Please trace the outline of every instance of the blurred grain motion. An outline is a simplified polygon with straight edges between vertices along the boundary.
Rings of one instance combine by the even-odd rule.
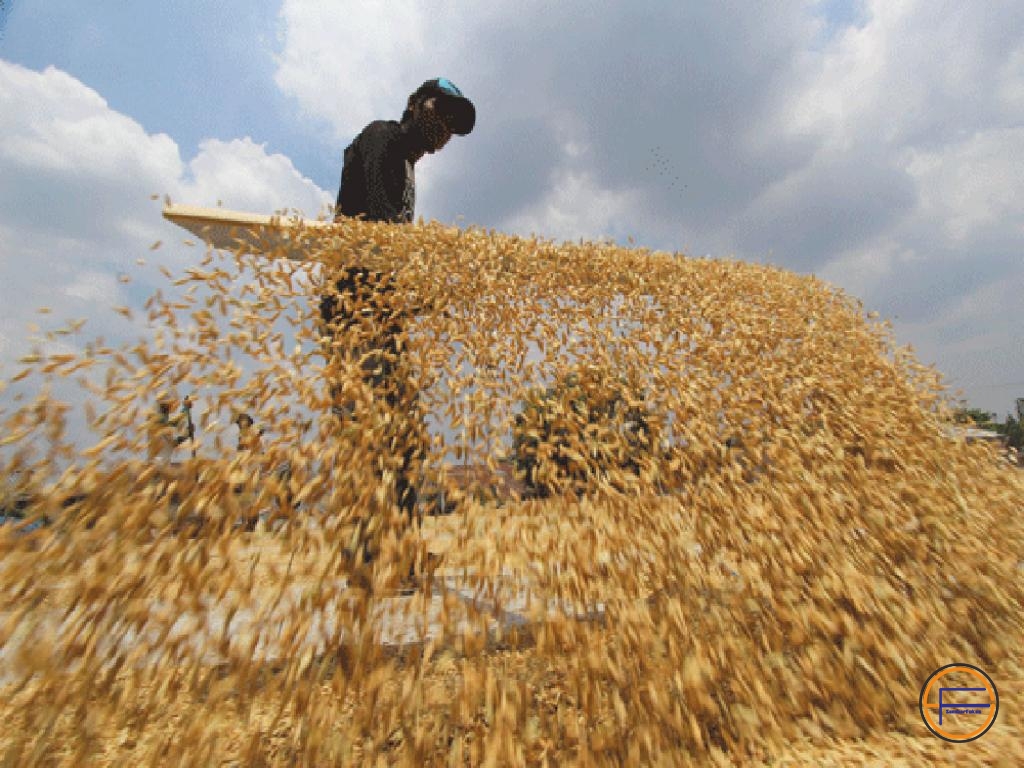
[[[954,661],[979,665],[994,679],[1004,700],[995,728],[961,752],[971,764],[1020,765],[1024,706],[1024,479],[989,447],[950,438],[942,427],[952,418],[940,376],[895,345],[889,326],[867,318],[859,302],[818,280],[766,266],[625,249],[602,243],[561,244],[430,224],[401,227],[355,222],[309,235],[309,263],[211,251],[147,304],[154,340],[118,350],[93,342],[78,354],[28,356],[7,384],[34,382],[30,399],[3,401],[0,478],[22,522],[0,526],[0,754],[3,765],[796,765],[923,764],[949,755],[918,715],[919,687],[934,669]],[[328,349],[358,349],[372,329],[353,327],[344,338],[322,338],[316,307],[333,271],[348,264],[395,274],[396,294],[411,316],[403,374],[420,388],[419,411],[394,412],[360,377],[360,360]],[[429,417],[441,423],[420,460],[422,514],[410,525],[393,503],[393,454],[406,424]],[[152,420],[157,401],[194,395],[198,445],[168,443],[169,426]],[[81,450],[65,438],[69,405],[51,395],[55,379],[81,383],[93,442]],[[264,430],[258,450],[236,450],[233,422],[240,402]],[[350,552],[368,536],[380,555],[365,567]],[[352,409],[339,416],[327,380],[339,382]],[[411,595],[396,588],[411,566],[422,578]],[[443,497],[455,511],[433,515],[427,500]]]

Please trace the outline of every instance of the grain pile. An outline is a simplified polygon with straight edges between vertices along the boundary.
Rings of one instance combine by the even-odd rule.
[[[1006,696],[997,727],[976,746],[1011,759],[1023,736],[1020,712],[1024,483],[987,448],[947,439],[940,427],[950,417],[938,374],[895,346],[887,326],[866,318],[857,302],[813,278],[748,263],[691,259],[591,243],[558,245],[474,230],[353,223],[311,244],[324,267],[213,253],[148,305],[158,338],[130,350],[91,345],[81,356],[33,356],[15,379],[40,382],[32,399],[5,403],[3,473],[31,488],[29,514],[50,524],[28,535],[0,528],[0,677],[5,705],[0,751],[10,765],[99,763],[309,765],[730,764],[781,757],[803,743],[807,763],[824,764],[830,747],[867,757],[887,748],[913,762],[943,753],[916,713],[919,686],[934,669],[955,660],[980,665]],[[405,374],[420,387],[419,412],[390,413],[358,376],[359,360],[325,355],[316,306],[328,275],[341,263],[395,270],[399,294],[418,312],[409,329]],[[407,529],[393,506],[391,437],[426,416],[445,423],[420,461],[422,477],[442,477],[445,458],[492,466],[525,440],[547,498],[461,501],[455,514]],[[196,460],[183,445],[175,469],[153,460],[169,431],[151,421],[155,399],[193,393],[206,402]],[[81,453],[64,444],[67,407],[49,395],[46,380],[84,376],[95,445]],[[261,451],[236,453],[230,422],[240,401],[265,429]],[[333,416],[325,373],[342,382],[359,418]],[[391,591],[410,563],[429,572],[417,594],[398,600]],[[346,554],[369,528],[381,555],[366,569]],[[251,510],[269,510],[275,533],[239,530]],[[546,428],[523,406],[546,390]],[[428,549],[444,556],[425,570]]]

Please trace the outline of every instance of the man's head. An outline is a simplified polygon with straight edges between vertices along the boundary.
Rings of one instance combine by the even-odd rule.
[[[423,148],[428,154],[438,151],[446,145],[452,136],[452,131],[447,116],[440,110],[436,97],[429,97],[411,105],[412,122],[418,129],[423,141]]]
[[[423,139],[424,151],[431,153],[438,151],[450,140],[452,134],[466,135],[472,131],[475,123],[475,109],[473,105],[454,84],[443,77],[432,80],[428,80],[409,97],[403,121],[411,121]]]

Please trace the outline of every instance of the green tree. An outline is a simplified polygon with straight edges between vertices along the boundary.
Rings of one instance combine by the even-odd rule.
[[[995,414],[976,408],[972,408],[962,407],[955,412],[955,416],[957,423],[962,424],[972,423],[981,428],[991,429],[998,426],[995,420]]]
[[[1024,423],[1010,415],[1008,415],[1005,423],[1000,431],[1007,436],[1007,445],[1019,450],[1024,449]]]
[[[958,424],[973,424],[980,428],[992,430],[1007,437],[1007,446],[1021,450],[1024,446],[1024,422],[1008,414],[1004,423],[995,422],[995,414],[976,408],[969,408],[965,406],[954,412],[955,419]]]

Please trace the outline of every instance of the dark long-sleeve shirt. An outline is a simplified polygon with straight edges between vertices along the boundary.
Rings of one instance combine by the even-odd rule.
[[[411,140],[408,126],[395,121],[374,121],[367,126],[345,150],[343,168],[337,202],[337,215],[354,216],[362,215],[366,220],[399,223],[411,223],[414,217],[415,197],[414,163],[409,160]]]
[[[414,163],[409,160],[413,140],[409,125],[393,121],[376,121],[369,124],[345,150],[341,182],[337,200],[336,215],[361,216],[366,220],[399,223],[412,223],[414,214],[415,194]],[[341,271],[335,283],[336,293],[322,297],[320,309],[325,322],[343,318],[345,326],[356,322],[358,318],[339,304],[339,298],[344,295],[368,308],[376,302],[387,304],[381,297],[389,295],[394,289],[394,278],[357,266],[351,266]],[[372,307],[383,329],[392,334],[400,330],[386,307]]]

